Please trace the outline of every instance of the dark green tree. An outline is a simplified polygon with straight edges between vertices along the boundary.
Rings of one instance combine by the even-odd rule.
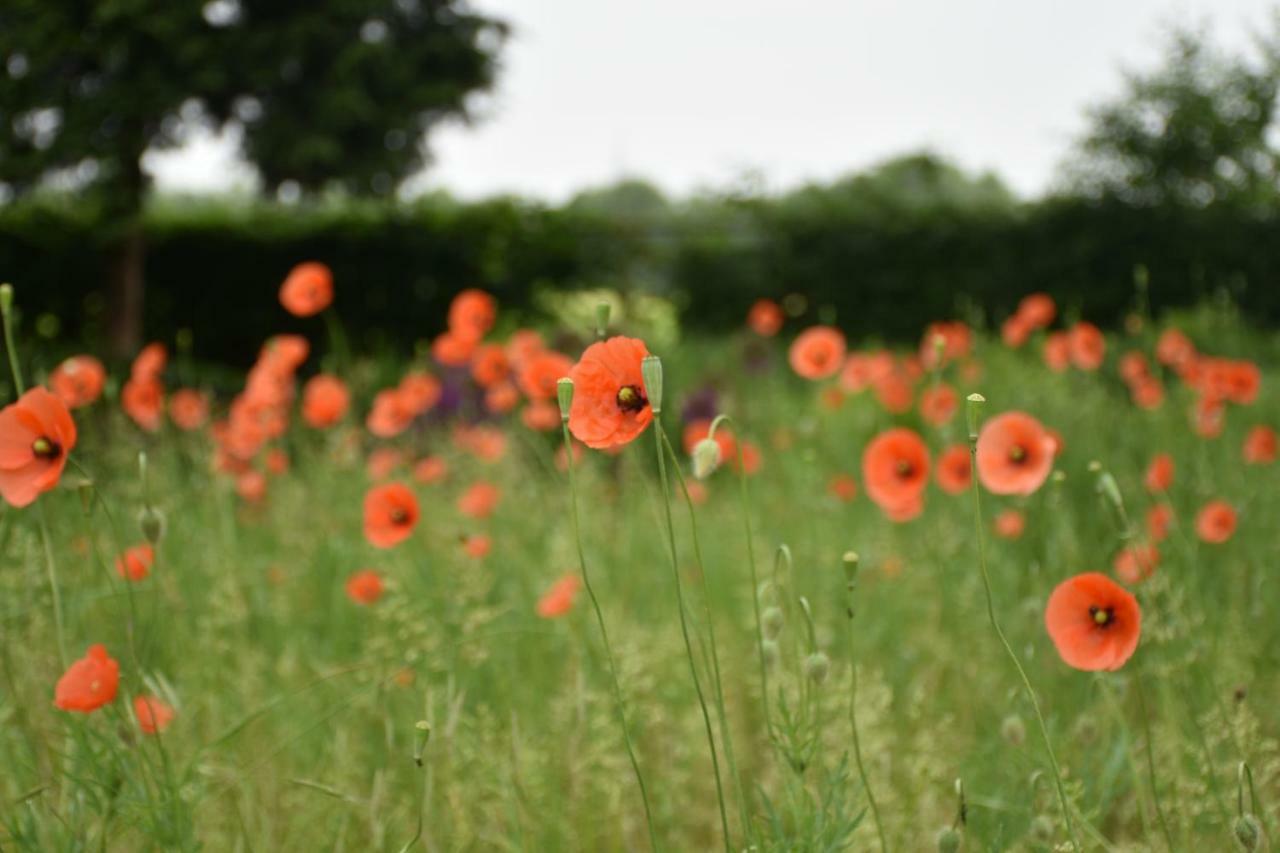
[[[1257,51],[1254,57],[1232,56],[1216,48],[1203,34],[1181,28],[1172,33],[1159,66],[1148,73],[1126,72],[1124,94],[1089,111],[1090,126],[1064,170],[1070,188],[1087,195],[1116,197],[1133,204],[1150,206],[1166,204],[1200,206],[1215,202],[1255,205],[1275,202],[1280,159],[1274,142],[1280,75],[1280,33],[1256,38]]]
[[[108,265],[113,350],[122,355],[136,346],[140,332],[144,247],[140,216],[149,186],[142,159],[146,152],[179,146],[195,128],[235,128],[246,160],[257,167],[263,191],[297,193],[336,190],[354,194],[386,195],[429,161],[428,135],[441,121],[471,118],[471,96],[492,86],[506,25],[472,10],[465,0],[221,0],[163,3],[146,0],[8,0],[0,5],[0,199],[52,188],[75,192],[100,215]]]

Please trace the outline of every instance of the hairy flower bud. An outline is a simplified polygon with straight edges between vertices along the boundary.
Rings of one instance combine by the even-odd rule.
[[[700,480],[705,479],[717,470],[722,461],[722,454],[719,444],[711,438],[701,439],[696,443],[691,453],[693,476]]]
[[[821,652],[815,652],[806,658],[803,665],[805,675],[815,684],[821,684],[825,682],[829,674],[830,668],[829,658]]]
[[[962,836],[957,830],[951,827],[946,827],[939,831],[936,837],[936,844],[938,853],[957,853],[960,849],[962,841]]]
[[[1236,820],[1233,828],[1235,836],[1241,848],[1249,853],[1261,849],[1263,834],[1260,821],[1253,814],[1243,814]]]
[[[139,527],[146,541],[153,545],[157,544],[163,536],[166,528],[166,520],[162,511],[150,506],[145,506],[138,512],[138,521]]]
[[[766,638],[772,640],[776,638],[780,633],[784,624],[784,615],[782,610],[777,607],[769,607],[763,611],[761,616],[762,630]]]

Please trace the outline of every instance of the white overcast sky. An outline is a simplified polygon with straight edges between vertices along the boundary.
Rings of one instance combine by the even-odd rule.
[[[748,170],[759,170],[771,190],[837,176],[902,152],[929,147],[972,169],[994,170],[1023,196],[1043,192],[1084,123],[1083,108],[1120,91],[1121,69],[1150,67],[1170,23],[1208,24],[1217,42],[1236,51],[1248,49],[1250,33],[1267,27],[1273,0],[678,0],[474,0],[474,6],[513,24],[498,84],[477,125],[447,127],[434,136],[435,166],[411,184],[416,188],[444,188],[468,198],[510,191],[559,201],[579,189],[628,176],[644,176],[675,195],[728,184]],[[252,179],[227,141],[203,137],[180,151],[150,157],[149,167],[165,190],[221,190]]]

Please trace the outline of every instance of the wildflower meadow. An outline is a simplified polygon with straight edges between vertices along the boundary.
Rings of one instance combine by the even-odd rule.
[[[757,301],[734,334],[681,334],[614,299],[532,326],[479,287],[454,292],[442,332],[413,351],[364,352],[350,343],[342,308],[360,284],[337,279],[320,257],[261,282],[258,305],[292,330],[263,340],[246,371],[202,371],[182,333],[151,341],[123,366],[33,333],[20,280],[0,288],[8,371],[0,428],[0,850],[1198,851],[1263,850],[1280,829],[1280,664],[1277,337],[1257,331],[1225,299],[1153,318],[1140,288],[1122,328],[1105,333],[1072,305],[1029,292],[1010,316],[935,317],[911,347],[856,338],[794,296]]]

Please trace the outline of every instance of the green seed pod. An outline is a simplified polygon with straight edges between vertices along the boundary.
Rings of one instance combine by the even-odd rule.
[[[1001,735],[1007,742],[1015,746],[1022,746],[1026,738],[1026,729],[1022,718],[1014,713],[1005,717],[1001,725]]]
[[[773,640],[779,635],[784,625],[785,618],[781,609],[777,607],[769,607],[763,611],[761,616],[763,633],[767,639]]]
[[[773,669],[777,665],[780,658],[780,650],[778,644],[773,640],[765,639],[761,645],[761,651],[766,665],[769,669]]]
[[[814,683],[819,685],[825,682],[829,674],[830,668],[829,658],[821,652],[815,652],[806,658],[803,665],[805,675]]]
[[[936,837],[936,846],[939,853],[956,853],[960,850],[962,843],[962,837],[959,831],[951,827],[946,827],[939,831]]]
[[[138,521],[139,527],[145,540],[153,545],[157,544],[163,536],[166,528],[166,519],[163,513],[154,507],[146,506],[141,509],[138,514]]]
[[[569,417],[570,410],[574,394],[574,384],[572,379],[565,377],[557,380],[557,398],[562,420],[567,421]]]
[[[651,409],[654,415],[660,414],[662,410],[663,386],[663,369],[660,357],[650,355],[643,359],[641,365],[642,377],[644,384],[644,388]]]
[[[691,453],[692,463],[692,469],[694,477],[700,480],[704,480],[718,469],[722,461],[722,454],[719,444],[711,438],[705,438],[696,443]]]
[[[1047,844],[1051,842],[1055,835],[1055,827],[1052,819],[1045,815],[1037,815],[1032,821],[1030,827],[1030,836],[1036,841],[1043,844]]]
[[[1252,852],[1261,849],[1263,834],[1260,822],[1253,814],[1244,814],[1237,819],[1234,825],[1234,834],[1242,850]]]

